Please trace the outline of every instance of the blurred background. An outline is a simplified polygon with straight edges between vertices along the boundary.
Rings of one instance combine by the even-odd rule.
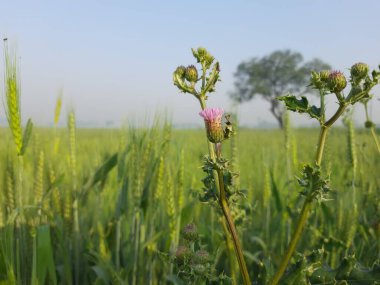
[[[366,62],[373,70],[380,62],[380,39],[378,35],[380,2],[368,0],[360,1],[303,1],[299,0],[279,1],[159,1],[22,1],[2,1],[2,14],[0,18],[0,35],[8,40],[9,47],[16,49],[19,57],[22,93],[23,118],[31,117],[37,125],[48,126],[52,125],[55,101],[59,93],[63,93],[63,105],[66,110],[75,109],[79,127],[117,127],[127,121],[146,121],[153,117],[152,113],[168,111],[176,127],[195,127],[204,124],[198,115],[198,103],[188,94],[179,94],[172,82],[172,73],[179,64],[186,65],[196,63],[191,53],[191,47],[205,46],[221,64],[221,81],[217,88],[217,92],[210,97],[209,106],[238,111],[241,125],[252,127],[277,127],[277,121],[269,112],[270,104],[259,96],[241,104],[234,103],[229,95],[235,92],[236,73],[238,65],[255,57],[259,59],[278,50],[282,51],[287,49],[302,56],[303,63],[317,58],[348,75],[350,66],[357,61]],[[375,123],[380,123],[380,100],[371,100],[370,111]],[[292,113],[294,125],[314,125],[312,121]],[[363,109],[358,105],[354,118],[362,124],[364,117]],[[4,111],[0,108],[0,121],[3,126],[6,122]],[[0,68],[1,76],[5,72]]]

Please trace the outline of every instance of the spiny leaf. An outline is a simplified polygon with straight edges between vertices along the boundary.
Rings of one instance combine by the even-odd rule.
[[[321,109],[313,105],[311,106],[308,101],[306,97],[302,96],[301,97],[300,99],[297,99],[296,96],[290,95],[288,95],[280,97],[277,99],[284,102],[288,110],[300,113],[306,113],[310,115],[310,117],[320,120],[321,114]]]
[[[306,189],[300,193],[310,198],[316,198],[319,202],[327,200],[326,194],[331,191],[330,190],[327,179],[322,179],[321,174],[320,168],[317,166],[313,167],[309,165],[305,165],[302,171],[302,178],[297,178],[298,182],[301,187]]]

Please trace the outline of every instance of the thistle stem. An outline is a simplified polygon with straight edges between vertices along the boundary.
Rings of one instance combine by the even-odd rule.
[[[243,279],[243,285],[250,285],[251,283],[246,264],[244,258],[242,249],[232,217],[230,211],[227,201],[224,187],[223,174],[221,170],[215,171],[214,169],[213,173],[215,184],[218,191],[219,189],[219,203],[222,209],[222,211],[228,226],[228,228],[231,234],[236,256],[238,260],[239,266]],[[208,146],[210,158],[214,163],[216,160],[215,145],[208,140]],[[199,100],[202,110],[206,109],[206,104],[204,98],[200,96]]]
[[[295,229],[291,240],[286,252],[275,275],[267,285],[274,285],[278,284],[288,265],[297,245],[303,231],[303,229],[306,223],[313,199],[309,196],[305,200],[302,209]],[[315,162],[317,166],[320,166],[322,162],[324,147],[326,142],[327,134],[329,129],[343,113],[347,106],[345,103],[341,103],[335,114],[325,123],[321,125],[318,144],[317,149]]]
[[[226,197],[225,193],[223,177],[223,174],[221,170],[217,170],[220,188],[220,192],[219,203],[221,207],[228,226],[229,230],[231,234],[234,247],[243,279],[243,285],[250,285],[251,283],[246,264],[244,259],[242,247],[232,218]]]

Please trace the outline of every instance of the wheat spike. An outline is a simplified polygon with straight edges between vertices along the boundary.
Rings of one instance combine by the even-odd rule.
[[[159,162],[158,170],[157,173],[157,177],[156,188],[154,194],[154,200],[157,202],[161,197],[164,184],[164,160],[163,156],[161,156]]]
[[[176,208],[175,197],[173,181],[172,177],[169,173],[168,177],[167,182],[166,188],[167,186],[167,195],[166,206],[167,214],[169,218],[169,227],[170,231],[169,236],[173,246],[176,239],[177,226],[176,213],[177,213]]]
[[[14,179],[13,172],[10,165],[9,167],[9,164],[6,170],[5,181],[6,194],[7,214],[10,215],[11,213],[15,208],[15,198]]]
[[[54,122],[55,128],[58,124],[61,111],[62,103],[63,91],[61,90],[56,102],[55,110],[54,115]]]
[[[76,186],[77,168],[77,156],[76,149],[77,151],[76,140],[76,122],[75,115],[74,111],[70,111],[68,117],[68,121],[69,139],[70,159],[69,158],[73,183],[73,187],[75,191],[76,190]]]
[[[7,44],[5,44],[5,99],[6,97],[5,110],[9,126],[15,142],[17,153],[19,155],[21,154],[22,146],[22,135],[21,118],[20,95],[20,89],[18,79],[18,71],[16,58],[16,54],[10,55],[8,49]]]
[[[36,172],[34,184],[34,193],[35,205],[40,205],[42,201],[44,193],[43,189],[44,185],[43,186],[44,180],[43,182],[44,166],[44,152],[42,151],[40,151],[38,159]]]
[[[54,187],[51,189],[52,193],[52,201],[53,207],[58,215],[62,215],[61,202],[61,196],[58,188],[56,187]],[[54,169],[53,169],[51,165],[49,168],[49,180],[50,184],[54,184],[56,182],[56,178]]]
[[[184,151],[182,148],[180,156],[180,160],[178,174],[178,183],[177,192],[176,190],[178,197],[178,212],[181,212],[184,202],[184,193],[185,190],[184,185],[184,170],[185,166],[184,155]]]

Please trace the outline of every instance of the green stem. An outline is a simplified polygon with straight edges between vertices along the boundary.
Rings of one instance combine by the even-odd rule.
[[[233,254],[232,254],[234,250],[233,248],[233,244],[231,244],[231,240],[228,238],[229,232],[228,226],[225,219],[224,220],[222,216],[221,219],[221,221],[223,226],[224,234],[225,232],[227,247],[228,251],[227,254],[229,259],[230,265],[230,269],[231,279],[232,285],[237,285],[237,281],[235,266]]]
[[[78,198],[76,197],[73,203],[74,226],[74,247],[75,247],[74,251],[74,255],[75,261],[74,260],[75,268],[75,284],[81,284],[79,283],[80,275],[80,245],[81,241],[80,234],[79,222],[78,203]]]
[[[23,155],[18,155],[18,183],[17,188],[19,216],[16,220],[17,239],[16,256],[17,280],[18,284],[23,284],[23,280],[27,280],[26,272],[25,270],[25,266],[23,266],[23,262],[25,262],[26,256],[26,249],[24,245],[26,244],[26,236],[25,231],[26,217],[24,213],[23,198],[23,180],[24,164]]]
[[[213,173],[215,184],[220,196],[219,198],[219,202],[222,209],[223,214],[225,218],[232,237],[233,242],[241,273],[244,281],[244,285],[251,284],[250,279],[244,258],[241,246],[233,220],[231,216],[230,211],[225,194],[224,183],[223,178],[223,174],[220,170],[216,172],[214,169]],[[210,158],[213,162],[216,162],[216,156],[215,151],[214,144],[208,140],[208,146]],[[205,98],[201,96],[199,99],[202,111],[206,108]]]
[[[243,279],[243,285],[250,285],[251,283],[247,268],[243,254],[242,247],[235,227],[230,211],[225,193],[223,177],[223,174],[221,170],[217,170],[218,175],[220,188],[220,192],[219,203],[221,207],[230,232],[232,237],[233,242],[235,251],[238,261],[240,269]]]
[[[316,154],[316,160],[315,158],[316,165],[320,166],[322,161],[323,154],[325,143],[327,137],[328,129],[329,128],[324,125],[322,125],[320,131],[318,146]]]
[[[275,275],[269,283],[269,285],[273,285],[278,284],[283,274],[284,273],[291,258],[298,242],[301,236],[303,229],[304,226],[307,220],[308,214],[310,210],[312,200],[308,199],[306,199],[304,204],[298,221],[297,226],[294,232],[290,243],[287,249],[285,256],[284,256],[279,268],[276,273]]]
[[[325,93],[322,91],[320,91],[320,101],[321,117],[321,121],[323,125],[325,122]]]
[[[334,124],[337,119],[341,116],[346,109],[347,107],[347,103],[343,102],[345,103],[341,103],[338,109],[334,115],[324,124],[324,126],[329,127]]]
[[[117,270],[121,269],[120,268],[120,249],[121,231],[121,219],[119,216],[116,225],[116,237],[115,250],[116,248],[115,257],[115,265]]]
[[[372,135],[378,151],[378,152],[380,156],[380,144],[377,137],[376,133],[375,128],[374,126],[371,126],[370,130]]]
[[[273,285],[278,284],[287,267],[294,252],[297,244],[300,238],[307,220],[308,215],[311,208],[312,199],[309,195],[305,200],[294,232],[291,241],[276,273],[268,284]],[[315,162],[317,166],[320,166],[322,161],[324,148],[326,141],[328,131],[330,126],[342,115],[345,110],[347,106],[345,103],[341,103],[338,109],[334,115],[325,123],[321,126]]]

